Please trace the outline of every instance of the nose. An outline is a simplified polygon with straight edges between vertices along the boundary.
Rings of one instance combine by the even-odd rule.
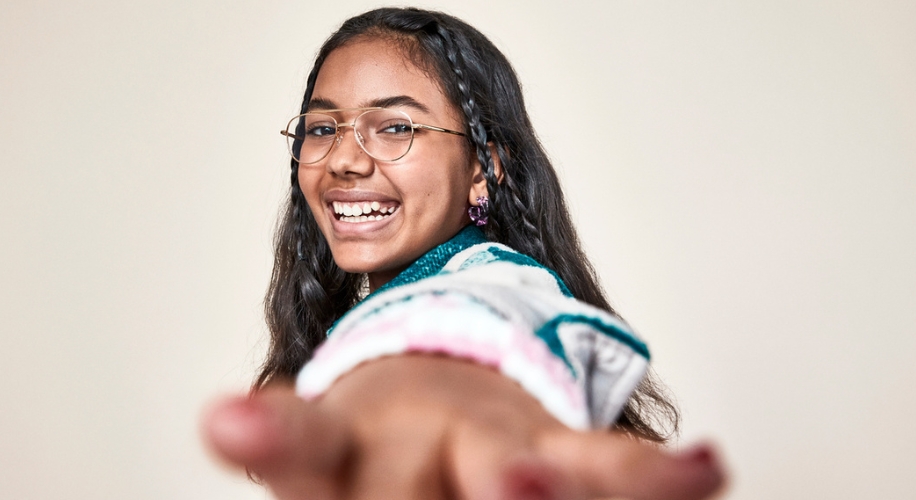
[[[371,174],[374,167],[374,161],[361,147],[356,136],[358,132],[351,124],[340,124],[338,130],[334,145],[327,158],[327,168],[329,172],[342,176],[365,176]],[[352,133],[353,137],[347,139],[348,131]]]

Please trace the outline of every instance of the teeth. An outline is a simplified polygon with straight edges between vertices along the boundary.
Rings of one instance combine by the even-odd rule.
[[[350,223],[360,223],[365,222],[378,221],[383,219],[389,217],[389,215],[362,215],[360,216],[344,216],[339,219],[340,221]]]
[[[342,216],[340,219],[347,222],[355,222],[379,220],[395,212],[396,208],[395,206],[386,207],[382,206],[377,200],[370,202],[359,202],[355,203],[333,202],[331,207],[335,214]]]

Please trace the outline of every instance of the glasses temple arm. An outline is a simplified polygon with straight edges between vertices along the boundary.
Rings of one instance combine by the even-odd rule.
[[[466,134],[461,132],[451,130],[438,127],[420,124],[414,124],[414,128],[420,128],[440,132],[447,133],[460,136],[466,136]]]
[[[298,140],[304,140],[304,138],[291,133],[285,130],[281,130],[280,133],[281,135],[289,137]]]

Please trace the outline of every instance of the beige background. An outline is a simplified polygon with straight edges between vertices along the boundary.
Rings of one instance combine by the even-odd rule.
[[[487,33],[515,64],[523,80],[536,126],[557,164],[587,246],[616,305],[650,342],[658,371],[676,393],[684,411],[684,441],[712,435],[734,468],[730,499],[905,499],[916,489],[916,383],[916,4],[908,1],[501,2],[468,1],[418,3],[450,10]],[[321,41],[347,16],[377,5],[373,2],[239,1],[4,1],[0,18],[0,362],[0,499],[262,499],[264,492],[208,460],[195,429],[202,405],[215,394],[247,387],[265,348],[260,302],[268,279],[273,221],[287,182],[285,145],[276,131],[297,108],[310,60]]]

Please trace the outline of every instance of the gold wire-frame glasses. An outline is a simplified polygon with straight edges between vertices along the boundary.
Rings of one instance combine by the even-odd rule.
[[[380,161],[395,161],[404,157],[412,146],[416,128],[466,137],[465,133],[429,125],[414,123],[408,114],[399,110],[381,107],[331,109],[306,113],[295,116],[288,123],[286,129],[279,132],[287,138],[290,155],[298,162],[305,165],[316,163],[324,159],[334,147],[342,141],[345,127],[354,129],[354,138],[362,150],[371,157]],[[339,123],[331,114],[347,111],[363,111],[350,123]]]

